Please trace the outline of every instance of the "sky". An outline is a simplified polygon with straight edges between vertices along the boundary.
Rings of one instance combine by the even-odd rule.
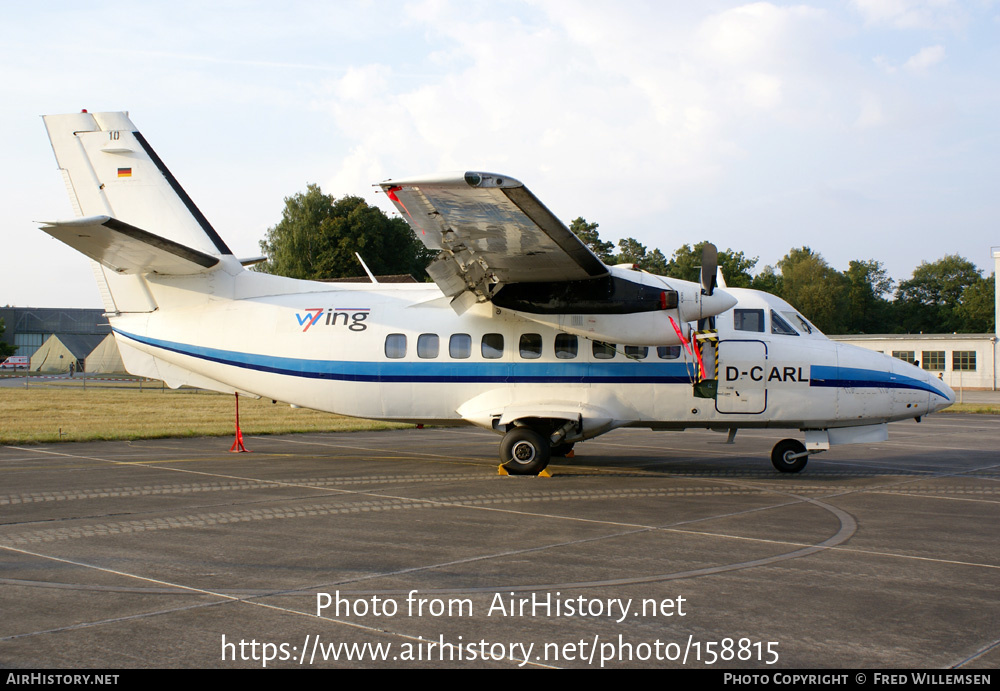
[[[896,280],[907,279],[919,263],[958,253],[991,274],[991,250],[1000,240],[1000,0],[847,0],[839,2],[528,0],[273,2],[97,2],[54,0],[6,6],[0,26],[0,123],[7,135],[0,182],[0,304],[41,307],[101,307],[88,260],[37,229],[40,222],[73,217],[40,116],[47,113],[125,111],[235,253],[255,257],[267,229],[280,220],[285,199],[315,183],[334,196],[359,195],[389,212],[393,208],[371,185],[384,179],[455,170],[484,170],[518,178],[566,224],[577,216],[598,224],[603,240],[632,237],[665,253],[704,240],[759,258],[758,271],[796,247],[809,246],[842,272],[853,259],[879,259]]]

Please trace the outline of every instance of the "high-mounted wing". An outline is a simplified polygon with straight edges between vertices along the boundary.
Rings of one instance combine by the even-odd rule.
[[[384,181],[380,186],[426,247],[443,250],[426,270],[447,296],[456,296],[453,304],[460,313],[476,302],[487,301],[504,284],[574,281],[607,276],[608,268],[518,180],[502,175],[478,172],[469,172]]]

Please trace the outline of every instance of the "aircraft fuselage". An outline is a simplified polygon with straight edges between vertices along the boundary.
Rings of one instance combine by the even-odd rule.
[[[803,323],[788,331],[789,315],[780,327],[771,323],[772,314],[795,312],[786,302],[757,291],[728,289],[740,302],[718,318],[718,372],[706,371],[707,378],[718,378],[716,398],[696,398],[691,388],[699,370],[696,359],[681,346],[643,347],[602,343],[564,333],[494,305],[480,304],[459,317],[435,285],[317,284],[245,272],[237,278],[236,294],[184,307],[184,279],[151,279],[158,304],[175,306],[146,314],[124,315],[111,319],[128,367],[177,385],[188,384],[248,393],[297,405],[352,416],[433,424],[471,423],[496,430],[507,409],[528,408],[563,413],[574,410],[595,421],[580,430],[583,439],[623,425],[679,430],[688,427],[761,427],[817,429],[876,424],[918,417],[950,404],[954,396],[943,383],[912,365],[887,356],[832,341]],[[306,292],[238,296],[241,278],[255,290],[307,288]],[[709,348],[703,367],[716,368]],[[635,319],[658,318],[654,313],[635,315]]]

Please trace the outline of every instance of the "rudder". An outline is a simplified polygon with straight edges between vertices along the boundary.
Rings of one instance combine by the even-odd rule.
[[[79,113],[43,116],[56,159],[77,217],[105,216],[203,254],[219,257],[233,254],[124,112],[90,113],[84,111]],[[105,307],[111,313],[154,311],[157,305],[142,275],[120,275],[110,268],[94,263],[94,271]]]
[[[233,254],[124,112],[82,113],[43,116],[59,167],[63,171],[74,208],[79,216],[95,216],[106,215],[204,253],[219,256]]]

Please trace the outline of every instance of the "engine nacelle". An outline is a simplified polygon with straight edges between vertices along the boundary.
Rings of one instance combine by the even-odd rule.
[[[690,332],[689,322],[719,314],[733,307],[737,301],[730,294],[718,289],[710,296],[704,295],[700,284],[672,279],[619,267],[611,267],[609,275],[594,279],[567,282],[510,284],[502,287],[492,298],[493,305],[515,312],[520,316],[583,337],[608,343],[652,346],[681,344],[678,328],[687,340]]]

